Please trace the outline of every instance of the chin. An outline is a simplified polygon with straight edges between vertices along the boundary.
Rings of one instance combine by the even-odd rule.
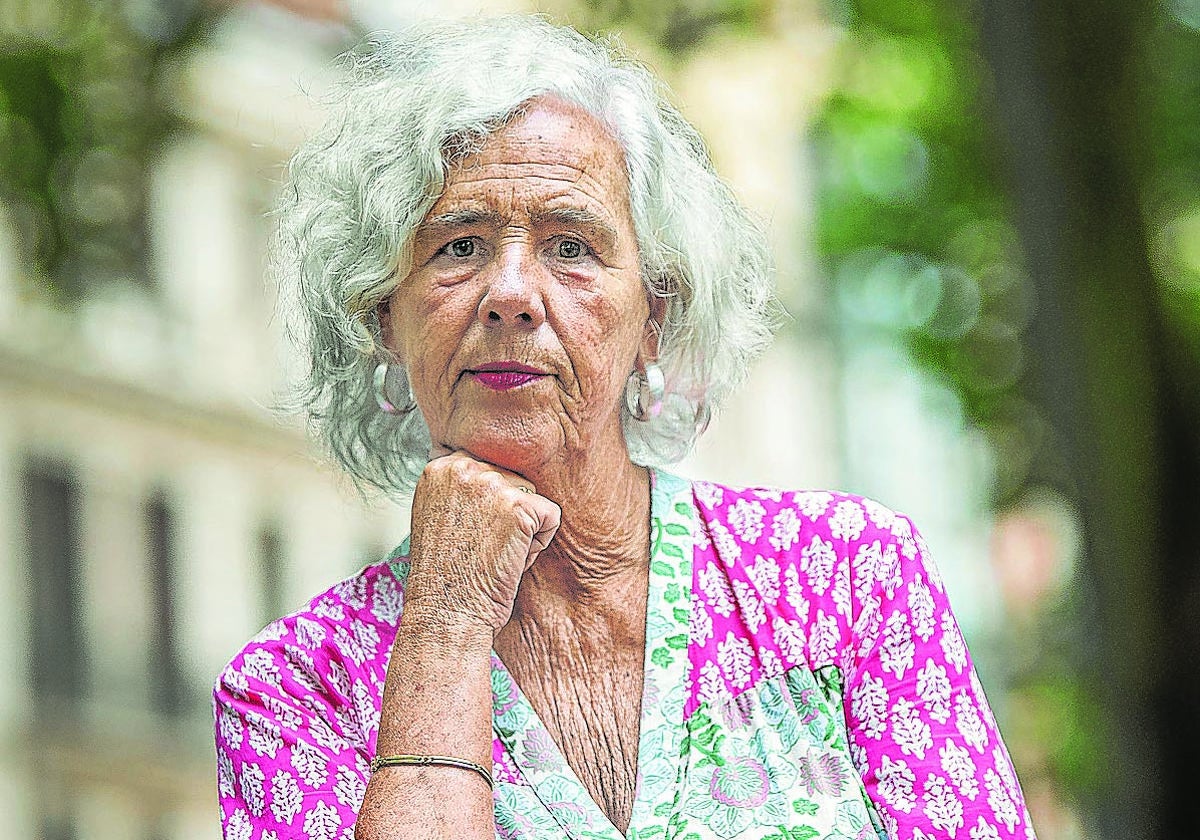
[[[557,440],[546,433],[533,434],[531,429],[502,429],[491,430],[478,428],[467,434],[451,435],[449,442],[452,448],[466,452],[478,459],[529,477],[529,472],[537,472],[541,466],[554,459],[563,450],[560,431]]]

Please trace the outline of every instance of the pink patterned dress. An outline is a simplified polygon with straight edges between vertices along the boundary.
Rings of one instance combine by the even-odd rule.
[[[636,797],[628,833],[620,834],[589,795],[498,657],[492,663],[496,837],[524,840],[650,839],[841,840],[848,838],[992,840],[1034,837],[1020,788],[933,563],[910,520],[870,500],[837,493],[739,489],[683,480],[660,471],[654,474],[646,651]],[[382,692],[408,571],[403,548],[316,598],[305,609],[268,625],[222,672],[215,693],[218,786],[226,840],[351,840],[375,747]]]

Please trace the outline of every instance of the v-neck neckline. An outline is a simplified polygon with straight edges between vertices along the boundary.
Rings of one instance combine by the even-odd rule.
[[[693,513],[689,482],[664,472],[651,470],[651,496],[650,567],[647,590],[645,648],[635,796],[628,832],[620,832],[587,790],[527,698],[493,649],[491,663],[494,704],[493,729],[518,771],[567,837],[594,840],[633,840],[676,800],[681,779],[681,750],[684,727],[683,715],[687,670],[687,632],[691,582]]]

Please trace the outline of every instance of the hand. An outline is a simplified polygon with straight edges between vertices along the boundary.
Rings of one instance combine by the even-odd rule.
[[[519,475],[463,453],[438,450],[427,465],[416,485],[412,505],[411,568],[405,599],[405,613],[411,609],[434,613],[436,619],[470,625],[480,623],[495,634],[509,621],[522,576],[551,541],[560,524],[561,510],[556,503],[537,494],[531,483]]]

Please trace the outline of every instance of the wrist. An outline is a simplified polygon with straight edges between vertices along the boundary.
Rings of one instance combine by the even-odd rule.
[[[508,615],[501,615],[502,611],[494,600],[475,591],[475,587],[464,586],[460,581],[449,579],[446,575],[414,568],[410,573],[405,589],[404,604],[401,620],[403,626],[406,616],[420,616],[422,626],[447,634],[472,636],[486,633],[489,642],[508,620]]]
[[[406,594],[400,619],[399,634],[415,641],[427,639],[433,642],[438,648],[463,652],[480,649],[489,653],[496,631],[486,619],[470,611],[450,606],[441,599],[423,595],[415,597]]]

